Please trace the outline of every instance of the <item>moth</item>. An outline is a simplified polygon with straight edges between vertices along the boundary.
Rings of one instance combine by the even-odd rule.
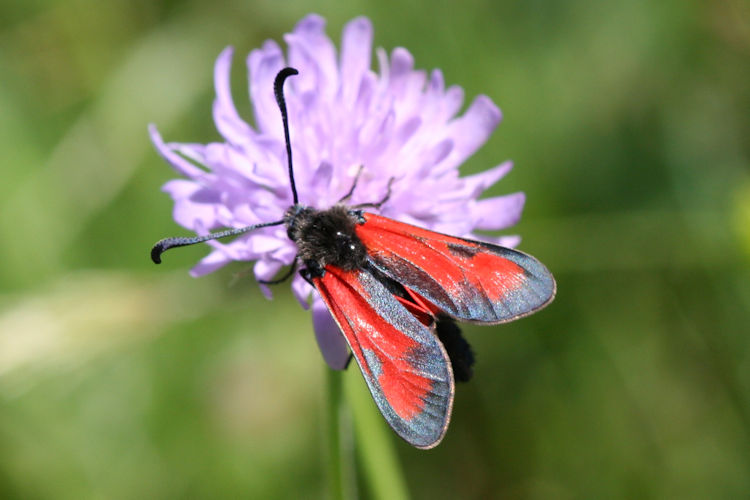
[[[317,291],[341,330],[381,414],[399,436],[417,448],[428,449],[437,445],[446,433],[452,410],[456,382],[471,378],[474,356],[455,321],[489,325],[503,323],[529,315],[550,303],[556,292],[556,282],[545,266],[533,257],[520,251],[484,242],[446,235],[394,220],[365,210],[379,208],[390,198],[390,181],[387,195],[378,202],[353,206],[344,203],[354,192],[359,174],[355,179],[350,191],[335,205],[325,210],[299,204],[294,178],[288,119],[283,87],[286,78],[299,72],[293,68],[284,68],[275,77],[274,93],[282,116],[290,182],[294,202],[280,220],[188,238],[180,237],[163,239],[152,247],[151,258],[157,264],[161,262],[161,254],[168,249],[241,234],[263,227],[283,225],[298,249],[297,257],[285,277],[264,283],[278,283],[290,277],[299,263],[301,274]]]

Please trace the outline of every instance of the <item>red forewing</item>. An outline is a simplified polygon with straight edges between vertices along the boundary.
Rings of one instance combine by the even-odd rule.
[[[454,384],[450,363],[445,351],[432,330],[417,319],[370,273],[361,269],[349,271],[328,265],[322,277],[313,278],[314,284],[341,329],[362,372],[366,382],[379,409],[393,429],[410,444],[420,448],[430,448],[438,444],[446,430],[452,407]]]
[[[356,227],[357,235],[366,247],[369,261],[382,273],[425,298],[447,314],[459,320],[487,323],[502,323],[529,314],[550,302],[555,295],[555,282],[550,272],[536,259],[519,251],[491,244],[449,236],[369,213],[363,213],[365,223]]]

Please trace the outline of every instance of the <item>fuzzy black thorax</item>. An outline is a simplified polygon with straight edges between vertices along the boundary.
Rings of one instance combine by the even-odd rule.
[[[352,210],[342,204],[338,204],[328,209],[322,210],[297,204],[289,208],[285,214],[284,220],[289,238],[297,244],[299,257],[308,269],[312,271],[322,271],[328,265],[333,265],[345,270],[353,270],[362,268],[366,262],[367,254],[364,246],[355,231],[356,226],[364,222],[360,212]]]

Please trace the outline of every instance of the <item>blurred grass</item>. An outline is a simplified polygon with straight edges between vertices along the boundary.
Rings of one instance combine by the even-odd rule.
[[[506,118],[492,139],[465,167],[471,173],[513,158],[517,168],[491,192],[525,191],[529,201],[518,229],[525,248],[545,261],[560,281],[557,301],[541,314],[499,328],[466,328],[479,358],[474,382],[458,387],[453,420],[445,441],[430,453],[413,450],[385,431],[396,446],[413,498],[739,498],[750,492],[750,215],[749,137],[750,120],[750,6],[742,0],[571,2],[425,2],[252,2],[38,0],[0,5],[0,143],[3,152],[0,196],[0,498],[322,497],[325,493],[322,411],[323,370],[307,318],[284,287],[267,303],[248,279],[229,285],[240,266],[194,281],[185,272],[206,250],[186,248],[157,269],[147,259],[148,248],[158,238],[177,233],[168,198],[158,189],[173,174],[151,149],[145,126],[154,121],[168,139],[204,142],[218,138],[210,116],[212,61],[227,44],[243,55],[269,37],[277,39],[310,10],[325,15],[334,41],[346,20],[361,13],[373,18],[378,46],[410,48],[420,68],[442,67],[448,82],[465,86],[467,97],[487,93],[500,105]],[[240,55],[233,72],[236,100],[244,116],[250,116]],[[359,417],[357,435],[378,435],[382,421]],[[354,398],[362,380],[350,369],[344,382]],[[378,497],[365,481],[356,487],[363,497]],[[360,471],[379,465],[356,461]]]

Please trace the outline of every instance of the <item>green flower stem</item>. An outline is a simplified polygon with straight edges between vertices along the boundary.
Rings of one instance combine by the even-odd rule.
[[[361,462],[361,467],[373,498],[393,500],[409,499],[409,495],[403,473],[400,467],[394,443],[394,436],[377,410],[367,389],[361,377],[357,375],[347,376],[346,385],[346,392],[352,411],[358,456]]]
[[[328,422],[328,477],[330,498],[333,500],[343,500],[344,496],[342,457],[341,432],[341,426],[342,382],[342,372],[338,371],[332,370],[326,366],[328,394],[327,418]]]

